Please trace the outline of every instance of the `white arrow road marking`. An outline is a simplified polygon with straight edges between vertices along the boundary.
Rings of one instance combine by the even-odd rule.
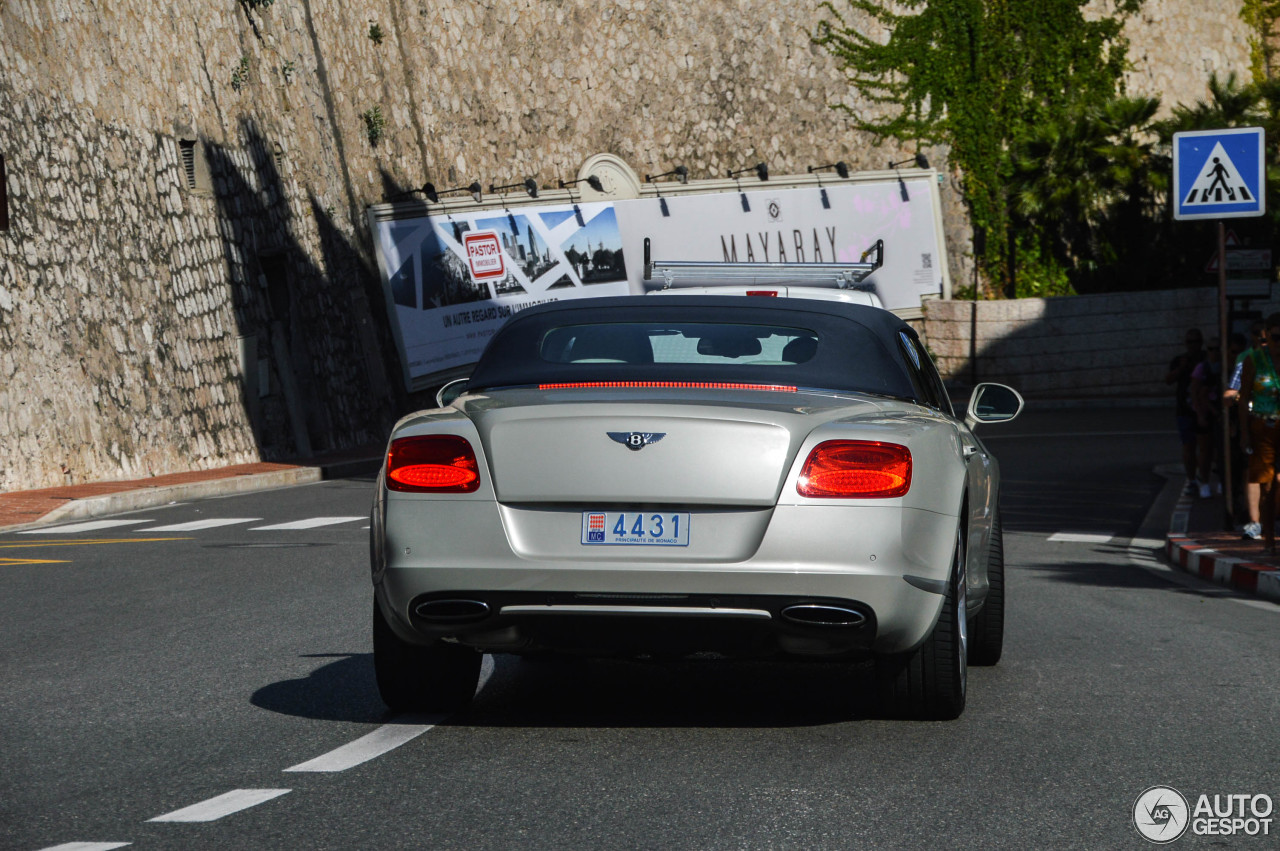
[[[1113,540],[1114,536],[1112,535],[1081,533],[1060,532],[1052,535],[1047,540],[1051,542],[1103,543],[1107,543]]]
[[[291,522],[258,527],[253,527],[251,531],[301,530],[367,519],[365,515],[359,516],[325,517],[317,517]]]
[[[42,849],[40,851],[110,851],[130,845],[130,842],[70,842]]]
[[[153,522],[149,517],[140,519],[118,520],[102,520],[90,521],[57,527],[26,530],[18,534],[36,535],[51,534],[70,534],[144,523]]]
[[[176,524],[140,529],[139,532],[170,532],[193,531],[258,521],[262,519],[258,517],[251,517],[247,518],[212,518]]]
[[[238,789],[210,799],[148,820],[150,822],[209,822],[257,805],[288,793],[290,789]]]
[[[382,755],[416,738],[429,730],[445,716],[441,716],[426,724],[391,724],[385,725],[362,737],[325,754],[284,770],[288,772],[337,772],[346,770]]]

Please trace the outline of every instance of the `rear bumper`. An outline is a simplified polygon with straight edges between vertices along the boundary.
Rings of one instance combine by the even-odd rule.
[[[709,652],[740,656],[761,657],[787,654],[831,658],[866,655],[871,650],[876,631],[875,615],[868,606],[852,601],[826,598],[731,595],[460,591],[420,595],[409,602],[409,626],[418,637],[446,638],[490,652],[530,652],[543,650],[594,655],[655,655]]]
[[[388,517],[374,519],[374,571],[377,596],[394,629],[407,641],[448,638],[489,650],[518,652],[538,648],[608,652],[669,652],[710,650],[765,655],[776,653],[824,656],[907,652],[920,644],[932,629],[943,602],[938,590],[949,573],[957,518],[898,506],[781,506],[773,510],[757,546],[745,553],[731,543],[732,560],[717,560],[711,553],[658,548],[642,552],[568,545],[562,553],[519,554],[507,537],[498,505],[441,501],[409,506],[390,504]],[[802,624],[782,615],[784,608],[811,603],[844,607],[864,616],[859,625]],[[424,602],[447,599],[473,600],[486,606],[485,617],[453,622],[425,619],[419,610]]]

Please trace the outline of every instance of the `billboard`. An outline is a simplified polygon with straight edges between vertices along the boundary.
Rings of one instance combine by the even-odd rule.
[[[507,206],[467,205],[380,204],[369,209],[375,247],[407,389],[419,390],[475,363],[488,339],[513,312],[549,300],[645,293],[641,258],[644,238],[650,238],[654,260],[805,263],[855,262],[878,238],[885,241],[885,264],[861,284],[875,292],[888,310],[918,311],[922,295],[946,295],[948,281],[935,174],[930,171],[851,181],[822,181],[808,177],[757,182],[707,181],[712,187],[649,184],[640,198],[583,202],[508,202]]]
[[[879,238],[885,241],[885,265],[864,281],[890,310],[918,308],[922,296],[942,294],[945,261],[929,177],[866,183],[765,188],[758,185],[746,191],[693,194],[616,202],[621,231],[629,248],[651,238],[653,260],[807,263],[856,262]],[[638,286],[642,269],[636,268],[632,279]]]
[[[611,202],[507,210],[484,209],[446,216],[424,215],[374,223],[375,243],[407,387],[412,390],[428,384],[432,376],[474,363],[493,332],[515,311],[542,302],[575,297],[626,294],[630,291],[617,218]]]

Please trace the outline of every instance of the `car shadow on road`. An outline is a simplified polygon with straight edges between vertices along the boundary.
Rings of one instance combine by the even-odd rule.
[[[260,708],[286,715],[323,720],[376,723],[385,719],[387,711],[378,694],[373,671],[372,653],[357,654],[307,654],[303,658],[333,659],[318,667],[305,677],[280,681],[260,688],[251,696],[251,703]]]
[[[878,714],[872,695],[874,682],[870,666],[776,663],[720,660],[653,661],[497,655],[485,664],[492,667],[470,708],[439,723],[446,725],[494,727],[800,727],[876,718]],[[396,717],[380,701],[373,672],[372,654],[310,654],[315,658],[333,658],[304,677],[279,681],[258,689],[251,697],[252,705],[277,713],[320,720],[383,723]]]
[[[557,657],[524,658],[502,654],[494,657],[494,673],[480,690],[469,710],[452,721],[466,726],[708,728],[816,726],[875,717],[871,667],[719,660],[681,660],[659,661]]]

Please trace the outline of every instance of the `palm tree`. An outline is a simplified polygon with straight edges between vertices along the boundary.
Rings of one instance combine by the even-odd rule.
[[[1143,255],[1149,245],[1159,189],[1165,177],[1153,170],[1151,122],[1160,104],[1157,99],[1117,97],[1100,104],[1077,105],[1065,111],[1060,118],[1042,123],[1016,141],[1010,180],[1010,217],[1025,252],[1065,273],[1078,292],[1141,286],[1144,266]]]

